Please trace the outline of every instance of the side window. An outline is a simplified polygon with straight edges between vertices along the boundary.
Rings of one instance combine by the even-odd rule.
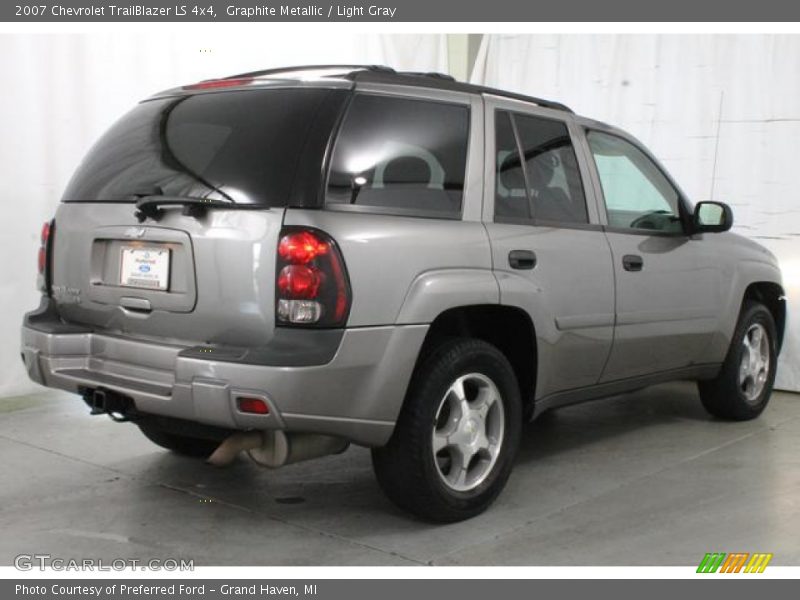
[[[586,202],[576,157],[566,124],[555,120],[519,114],[511,114],[501,111],[496,114],[497,164],[495,215],[502,217],[530,218],[536,221],[563,223],[588,223]],[[516,127],[523,154],[521,161],[513,131],[512,120]],[[525,192],[525,183],[529,186],[527,196]]]
[[[606,207],[609,226],[628,229],[649,230],[671,233],[681,233],[683,229],[679,209],[679,194],[662,172],[644,152],[620,137],[595,131],[589,131],[587,137],[598,171]]]
[[[466,164],[469,123],[469,107],[456,104],[374,95],[357,94],[353,100],[341,128],[334,147],[327,187],[326,199],[329,204],[364,206],[401,214],[429,214],[433,216],[458,216],[461,210]]]

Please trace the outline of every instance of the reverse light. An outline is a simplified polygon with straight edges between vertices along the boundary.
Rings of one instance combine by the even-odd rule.
[[[349,283],[341,254],[334,241],[325,233],[315,229],[299,227],[287,227],[281,233],[277,249],[276,282],[276,324],[281,325],[324,327],[339,327],[345,324],[351,301]]]
[[[320,303],[312,300],[295,300],[279,299],[278,304],[277,313],[279,321],[296,324],[312,324],[318,322],[322,315],[322,307]]]

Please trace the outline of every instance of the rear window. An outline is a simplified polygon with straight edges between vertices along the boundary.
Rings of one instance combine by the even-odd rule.
[[[461,211],[468,143],[469,109],[464,105],[394,97],[357,94],[349,108],[334,148],[327,188],[326,200],[329,206],[348,207],[371,212],[432,216],[459,216]]]
[[[195,196],[268,206],[313,205],[318,201],[322,163],[330,134],[347,94],[345,90],[291,89],[232,91],[191,95],[143,102],[121,119],[95,144],[74,175],[64,194],[63,201],[133,201],[135,195]]]

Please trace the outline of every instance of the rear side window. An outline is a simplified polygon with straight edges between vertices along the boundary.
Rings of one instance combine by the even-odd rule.
[[[367,211],[427,216],[458,216],[461,212],[467,153],[469,122],[469,107],[456,104],[374,95],[358,94],[353,99],[338,136],[331,161],[326,198],[329,205],[363,207]]]
[[[498,111],[496,115],[497,170],[495,211],[496,217],[570,224],[584,224],[588,222],[586,202],[576,157],[566,124],[557,120]],[[515,125],[518,140],[514,134]]]
[[[132,201],[134,195],[196,196],[269,206],[284,206],[290,203],[306,205],[318,202],[321,170],[326,144],[348,93],[340,89],[287,89],[233,91],[197,94],[143,102],[120,120],[97,142],[82,163],[65,191],[63,201]]]

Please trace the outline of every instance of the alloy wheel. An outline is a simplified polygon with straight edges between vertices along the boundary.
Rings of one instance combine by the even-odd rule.
[[[459,377],[453,382],[444,395],[437,410],[432,436],[432,450],[437,471],[442,481],[452,490],[463,492],[476,488],[489,476],[496,463],[503,443],[505,430],[505,415],[502,397],[495,383],[483,374],[470,373]]]

